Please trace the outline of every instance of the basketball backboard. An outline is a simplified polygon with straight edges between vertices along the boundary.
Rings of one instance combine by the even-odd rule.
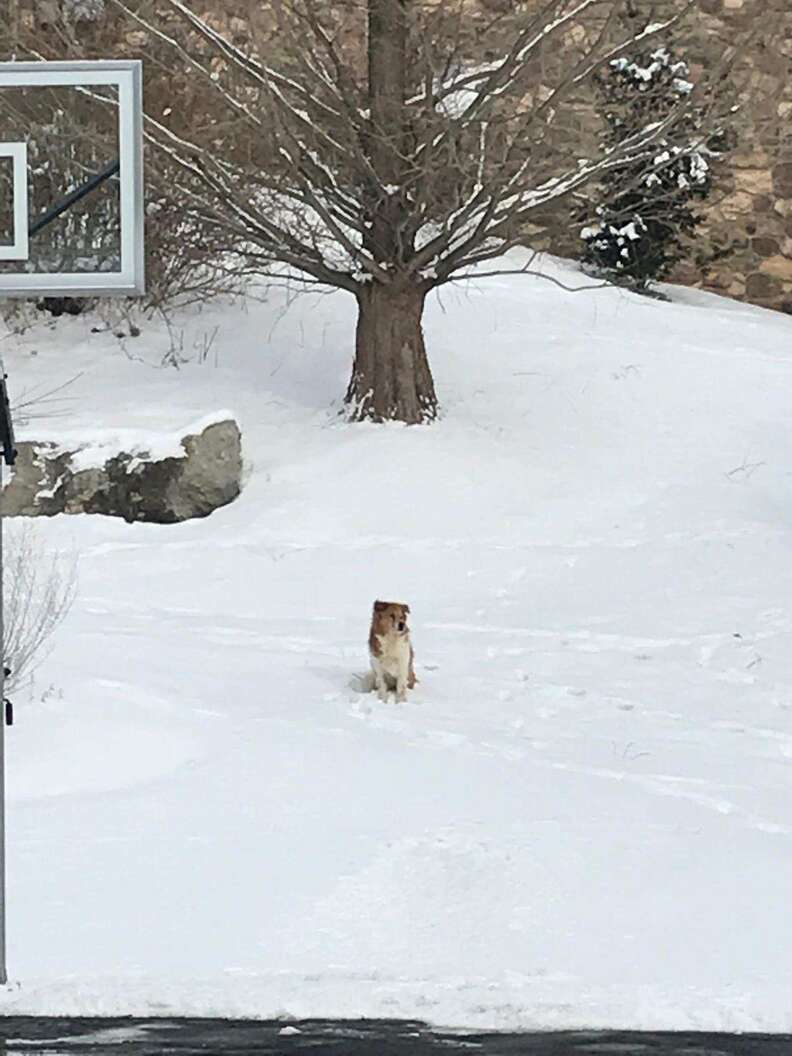
[[[114,296],[139,295],[144,291],[144,220],[142,148],[142,73],[140,61],[112,61],[0,63],[0,297]]]
[[[0,297],[136,296],[144,293],[144,217],[142,147],[142,69],[139,61],[0,63]],[[11,721],[4,695],[5,656],[0,659],[0,984],[6,983],[5,810],[5,721]],[[4,372],[0,363],[0,490],[2,486],[2,460],[13,465],[16,452]],[[0,645],[4,645],[2,611],[2,544],[0,535]]]

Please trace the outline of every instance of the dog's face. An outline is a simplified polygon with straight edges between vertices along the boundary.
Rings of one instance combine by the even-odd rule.
[[[409,630],[407,622],[407,617],[410,611],[409,606],[401,603],[375,601],[374,605],[372,622],[375,633],[380,634],[385,634],[389,632],[399,634],[407,634]]]

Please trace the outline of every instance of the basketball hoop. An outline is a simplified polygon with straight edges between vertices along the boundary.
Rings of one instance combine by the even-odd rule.
[[[0,63],[0,297],[135,297],[144,293],[144,231],[142,65],[139,61]],[[11,716],[8,707],[0,718],[0,983],[6,983],[5,786],[5,722]],[[3,464],[13,465],[17,453],[4,373],[0,368],[0,490]],[[100,130],[100,134],[58,138],[57,126],[77,114],[75,127]],[[2,640],[2,519],[0,515],[0,644]],[[0,661],[0,701],[4,701],[5,665]]]

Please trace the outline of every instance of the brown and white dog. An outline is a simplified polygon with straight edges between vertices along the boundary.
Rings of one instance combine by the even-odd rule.
[[[414,671],[414,655],[407,624],[407,617],[410,611],[409,606],[399,603],[374,601],[369,640],[369,650],[375,688],[382,702],[387,700],[388,692],[394,690],[398,701],[405,702],[407,688],[412,689],[417,681]]]

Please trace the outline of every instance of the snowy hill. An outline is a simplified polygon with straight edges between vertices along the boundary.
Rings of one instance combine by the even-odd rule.
[[[785,317],[679,289],[670,305],[607,289],[570,295],[545,280],[508,276],[445,291],[428,306],[425,333],[445,418],[431,428],[340,424],[329,405],[349,380],[354,302],[344,295],[216,306],[178,318],[188,354],[219,327],[211,353],[176,368],[159,366],[170,339],[158,323],[122,343],[76,318],[2,342],[12,395],[74,379],[55,419],[30,422],[22,437],[57,439],[59,431],[177,430],[224,406],[238,414],[249,473],[242,497],[206,520],[164,527],[82,516],[37,522],[44,545],[80,554],[79,596],[9,734],[9,988],[0,997],[0,1012],[413,1016],[441,1024],[514,1028],[583,1026],[791,1030],[792,947],[787,938],[792,861],[792,323]],[[404,706],[356,691],[355,675],[366,670],[369,609],[375,596],[409,602],[420,684]],[[562,263],[544,267],[574,286],[582,280]]]

